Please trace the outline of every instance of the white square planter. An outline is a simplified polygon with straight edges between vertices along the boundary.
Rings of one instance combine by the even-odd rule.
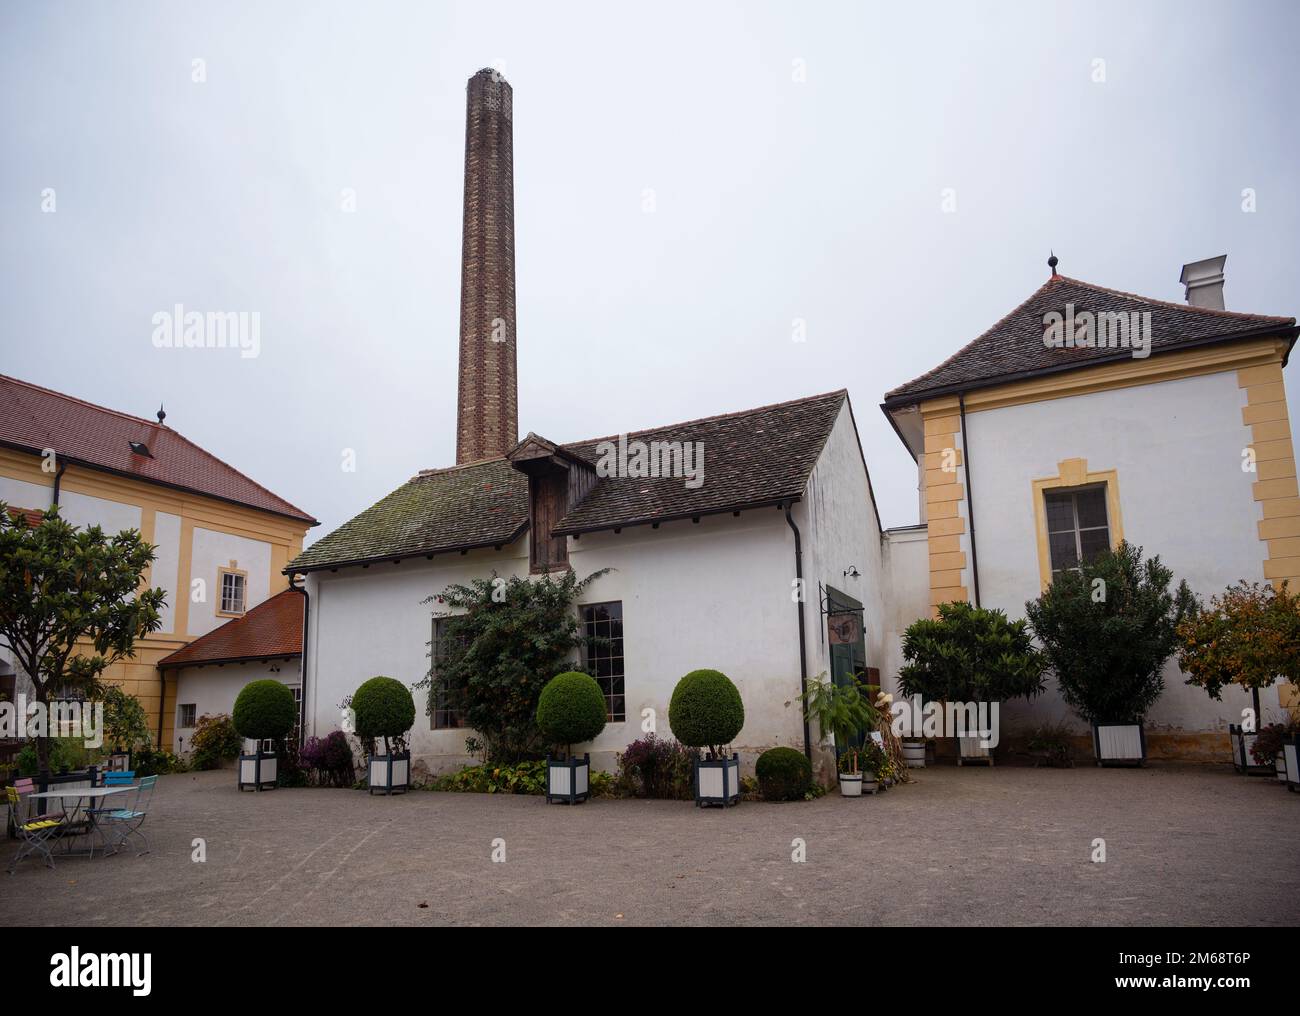
[[[252,754],[240,754],[238,764],[238,782],[239,790],[251,789],[255,791],[275,788],[277,784],[278,768],[278,761],[276,756],[259,752]]]
[[[409,789],[410,763],[410,752],[385,755],[376,755],[371,757],[368,764],[368,793],[373,794],[377,792],[387,795],[404,792]]]
[[[569,804],[581,803],[590,797],[590,756],[587,754],[580,758],[555,759],[548,755],[547,760],[547,785],[546,800],[548,804],[554,801]]]
[[[1145,735],[1141,725],[1133,723],[1093,723],[1095,757],[1099,766],[1111,765],[1122,766],[1139,766],[1145,761]]]
[[[957,740],[958,744],[958,766],[974,763],[985,764],[992,766],[994,762],[991,754],[991,750],[984,742],[987,738],[979,736],[969,737],[959,736]]]
[[[1258,735],[1254,732],[1247,732],[1239,725],[1230,723],[1229,730],[1233,764],[1237,772],[1252,775],[1266,775],[1274,772],[1272,767],[1259,765],[1253,757],[1252,750]]]
[[[1286,777],[1286,784],[1289,791],[1300,791],[1300,743],[1300,739],[1294,739],[1290,742],[1283,745],[1283,757],[1285,761]]]
[[[733,754],[732,758],[712,759],[700,759],[695,762],[695,802],[698,807],[709,805],[720,805],[724,807],[737,804],[740,796],[739,777],[739,754]]]

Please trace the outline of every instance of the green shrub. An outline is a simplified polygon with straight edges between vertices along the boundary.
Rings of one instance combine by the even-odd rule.
[[[97,750],[87,748],[82,737],[50,738],[49,772],[57,773],[64,768],[73,771],[85,769],[89,764],[96,764],[100,761],[101,753]],[[37,774],[39,766],[35,738],[26,742],[14,760],[19,776],[33,776]]]
[[[744,707],[738,689],[725,674],[715,670],[702,669],[688,673],[676,685],[669,703],[669,722],[671,730],[681,743],[691,747],[707,748],[714,757],[722,757],[724,747],[738,735],[744,723]]]
[[[433,781],[431,789],[448,792],[498,793],[536,795],[545,794],[547,781],[547,763],[543,760],[530,760],[511,764],[496,765],[486,764],[467,767],[457,772],[443,775]]]
[[[190,742],[191,750],[190,762],[193,768],[199,770],[218,770],[224,762],[236,759],[242,749],[242,738],[230,716],[225,714],[205,714],[198,719]]]
[[[251,682],[242,689],[236,700],[233,711],[233,724],[241,737],[253,740],[281,739],[294,727],[298,709],[291,690],[284,684],[274,679],[264,679]]]
[[[603,730],[607,720],[607,705],[604,695],[596,681],[590,675],[579,672],[565,672],[554,677],[545,685],[539,696],[536,719],[539,730],[553,744],[564,746],[567,755],[573,744],[592,740]]]
[[[812,779],[811,763],[802,752],[789,747],[776,747],[761,753],[756,764],[756,776],[763,799],[769,801],[781,801],[802,800],[810,787]]]
[[[399,752],[405,749],[405,737],[412,727],[415,719],[415,704],[410,690],[398,680],[384,676],[376,676],[362,683],[352,697],[351,706],[355,715],[355,734],[365,743],[373,743],[376,738],[384,738],[386,754],[395,749]]]
[[[137,777],[155,776],[187,771],[186,763],[170,752],[145,744],[132,753],[132,766]]]
[[[147,714],[138,699],[117,686],[108,686],[102,697],[104,712],[104,739],[108,745],[118,750],[129,751],[139,744],[148,743],[152,734]]]

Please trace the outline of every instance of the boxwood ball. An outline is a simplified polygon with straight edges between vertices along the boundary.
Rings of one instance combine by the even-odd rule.
[[[677,740],[688,746],[701,748],[720,747],[730,743],[739,733],[744,723],[744,708],[738,689],[726,675],[716,670],[702,669],[687,673],[676,685],[669,704],[669,725]]]
[[[415,704],[410,690],[398,680],[384,676],[376,676],[362,683],[353,696],[351,706],[355,715],[355,733],[361,738],[394,738],[402,736],[413,727],[415,717]]]
[[[298,709],[292,691],[281,682],[271,679],[264,679],[249,683],[239,693],[232,712],[232,720],[237,731],[243,738],[256,740],[282,738],[292,729],[297,718]]]
[[[540,692],[536,714],[536,722],[543,735],[554,744],[566,746],[591,740],[602,731],[607,721],[607,705],[605,697],[596,681],[588,674],[577,672],[566,672],[553,677]]]

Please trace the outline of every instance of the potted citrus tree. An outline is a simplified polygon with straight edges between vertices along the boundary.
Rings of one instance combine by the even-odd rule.
[[[362,683],[352,697],[351,706],[354,716],[354,731],[366,751],[368,792],[373,795],[377,791],[386,795],[409,790],[411,757],[406,740],[415,720],[415,704],[410,690],[398,680],[384,676],[376,676]],[[377,751],[380,738],[384,743],[383,753]]]
[[[829,680],[824,672],[809,682],[807,689],[801,697],[805,719],[816,726],[823,739],[832,738],[836,757],[837,777],[841,795],[845,797],[860,797],[864,789],[864,777],[859,764],[861,750],[856,742],[877,725],[880,715],[871,702],[866,686],[854,679],[849,683],[841,685]],[[870,790],[874,793],[874,781]]]
[[[564,750],[559,755],[547,754],[546,801],[575,804],[588,799],[590,787],[590,754],[586,752],[580,760],[573,755],[572,745],[593,740],[603,730],[608,716],[605,696],[594,678],[583,672],[565,672],[552,678],[540,692],[535,720],[541,733],[553,745]]]
[[[1252,723],[1230,724],[1229,733],[1234,766],[1241,772],[1266,773],[1271,770],[1254,759],[1261,717],[1259,692],[1281,678],[1300,683],[1300,594],[1290,594],[1284,581],[1278,589],[1242,581],[1212,599],[1207,607],[1196,606],[1177,626],[1179,665],[1188,676],[1186,683],[1203,688],[1212,698],[1220,701],[1224,687],[1235,685],[1251,694]]]
[[[238,695],[232,713],[232,719],[236,730],[241,737],[255,742],[255,752],[240,754],[238,764],[238,785],[240,790],[251,789],[257,791],[276,788],[278,773],[278,760],[276,752],[264,753],[262,747],[263,740],[271,740],[277,745],[293,728],[297,715],[297,708],[292,691],[281,682],[271,679],[262,679],[246,685]]]
[[[1195,607],[1195,601],[1185,581],[1171,591],[1172,573],[1156,555],[1143,562],[1141,548],[1122,541],[1117,548],[1103,551],[1074,569],[1062,571],[1039,597],[1026,603],[1026,612],[1067,705],[1092,726],[1097,765],[1141,765],[1146,757],[1144,718],[1164,690],[1163,667],[1178,646],[1177,627]]]
[[[971,729],[971,721],[978,727],[984,717],[992,726],[992,704],[1020,697],[1031,698],[1043,691],[1045,662],[1033,643],[1026,620],[1010,621],[1002,610],[976,607],[962,600],[938,605],[938,618],[917,619],[904,632],[902,648],[905,661],[899,672],[899,688],[906,697],[921,696],[923,701],[964,706],[951,714],[960,726],[945,733],[957,739],[959,765],[971,761],[992,763],[989,745],[991,731]]]
[[[687,746],[706,750],[707,755],[694,761],[695,802],[697,806],[738,804],[740,797],[739,755],[733,752],[728,758],[725,749],[743,728],[745,714],[742,699],[734,683],[723,673],[708,668],[687,673],[675,686],[669,705],[669,726],[679,742]]]

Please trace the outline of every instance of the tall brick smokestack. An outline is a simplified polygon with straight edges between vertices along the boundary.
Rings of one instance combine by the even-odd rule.
[[[512,145],[512,89],[497,71],[484,68],[468,79],[467,98],[457,432],[457,463],[504,455],[518,439],[517,406],[514,235]]]

